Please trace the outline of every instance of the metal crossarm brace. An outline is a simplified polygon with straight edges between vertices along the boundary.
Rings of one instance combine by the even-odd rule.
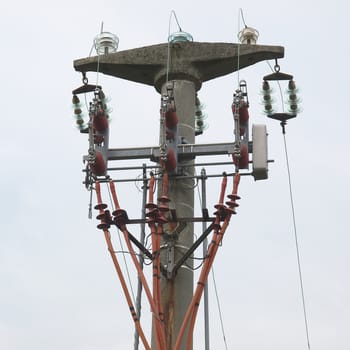
[[[152,255],[137,239],[128,231],[128,237],[133,244],[145,255],[151,260],[153,260],[153,256]]]
[[[206,144],[184,144],[178,145],[178,155],[179,159],[193,159],[198,156],[229,155],[233,153],[234,142],[228,143]],[[150,159],[151,161],[158,162],[160,158],[160,151],[158,146],[153,147],[126,148],[114,149],[109,149],[107,152],[107,158],[109,161],[114,160],[123,160],[146,159]],[[86,161],[88,156],[86,154],[84,157],[84,161]]]
[[[210,233],[213,229],[214,227],[214,223],[212,223],[202,234],[196,241],[181,258],[177,261],[172,270],[172,276],[173,278],[177,271],[183,264],[194,252],[198,247]]]

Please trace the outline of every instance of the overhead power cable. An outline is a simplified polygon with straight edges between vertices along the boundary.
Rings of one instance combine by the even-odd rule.
[[[122,239],[121,241],[120,232],[118,228],[118,236],[119,242],[121,249],[120,253],[122,254],[125,267],[130,290],[131,292],[132,298],[134,305],[136,304],[136,300],[132,282],[127,261],[126,258],[126,254],[127,254],[123,246]],[[113,208],[113,212],[116,209],[113,202],[110,190],[110,187],[106,184],[107,188],[110,202],[111,206]]]
[[[283,134],[284,146],[286,161],[288,177],[288,181],[291,207],[293,223],[293,228],[295,244],[297,261],[298,269],[299,282],[300,282],[301,295],[303,311],[304,320],[306,337],[308,350],[311,350],[310,343],[309,330],[307,313],[306,306],[304,289],[303,278],[299,245],[296,221],[295,211],[293,195],[290,170],[288,153],[287,149],[286,136],[284,132]]]

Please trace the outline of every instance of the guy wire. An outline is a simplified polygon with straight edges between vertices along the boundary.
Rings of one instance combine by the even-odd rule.
[[[222,332],[223,340],[225,345],[225,349],[228,350],[228,349],[225,332],[224,325],[223,321],[222,314],[218,292],[216,283],[214,269],[214,265],[212,268],[212,276],[215,293],[218,309],[220,321],[221,328]]]
[[[301,292],[302,304],[305,329],[308,350],[310,350],[310,342],[308,321],[306,307],[305,297],[304,290],[303,277],[301,263],[300,252],[298,239],[295,210],[294,203],[292,187],[289,160],[288,152],[287,147],[286,136],[284,132],[283,135],[284,146],[286,162],[288,181],[290,200],[292,215],[294,236],[296,251],[298,270],[299,281]],[[284,113],[284,106],[283,95],[281,85],[279,81],[277,81],[281,98],[282,110]],[[274,71],[269,61],[266,61],[272,72]]]
[[[286,136],[287,135],[283,134],[285,153],[287,169],[288,176],[289,190],[291,207],[293,223],[294,236],[296,251],[298,270],[299,280],[301,292],[302,303],[304,320],[306,336],[308,350],[310,350],[310,345],[309,330],[305,298],[303,281],[303,277],[301,265],[300,251],[299,248],[298,236],[297,232],[296,219],[294,205],[293,195],[290,170],[288,153],[287,150]]]

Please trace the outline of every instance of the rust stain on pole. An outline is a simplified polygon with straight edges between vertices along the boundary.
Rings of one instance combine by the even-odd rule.
[[[164,312],[165,320],[167,320],[166,325],[166,345],[167,349],[172,349],[173,345],[174,329],[174,301],[175,293],[174,284],[174,280],[170,280],[167,286],[167,291],[165,296],[164,297],[164,305],[165,307]]]

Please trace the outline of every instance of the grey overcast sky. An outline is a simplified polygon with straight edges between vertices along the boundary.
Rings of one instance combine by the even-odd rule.
[[[350,350],[349,211],[349,187],[350,167],[348,163],[349,139],[349,6],[347,1],[214,1],[121,1],[117,0],[85,1],[13,1],[0,3],[0,22],[2,55],[0,67],[2,116],[1,157],[0,302],[0,348],[4,350],[91,350],[130,349],[133,345],[133,325],[101,233],[96,228],[96,220],[87,218],[89,194],[83,186],[82,157],[87,151],[87,139],[75,129],[71,106],[71,91],[81,85],[81,77],[73,68],[73,59],[88,57],[95,36],[104,22],[104,29],[119,35],[121,50],[167,42],[170,11],[175,10],[182,28],[193,35],[195,42],[237,42],[239,8],[243,9],[245,22],[260,32],[258,43],[285,46],[285,58],[280,61],[281,71],[294,75],[302,100],[302,113],[287,125],[287,139],[311,344],[313,350]],[[260,100],[261,77],[271,72],[268,64],[262,62],[240,71],[240,78],[247,81],[250,100],[251,123],[267,123],[269,135],[269,156],[272,160],[268,181],[254,182],[252,178],[244,177],[240,186],[241,206],[232,221],[215,263],[215,274],[228,350],[307,349],[299,285],[283,140],[278,123],[264,117]],[[99,75],[99,82],[111,99],[111,147],[127,147],[158,144],[159,96],[152,87]],[[237,73],[204,84],[198,95],[205,106],[209,128],[197,141],[202,143],[231,141],[233,128],[230,108],[233,92],[237,86]],[[225,349],[217,308],[210,276],[211,347]],[[129,187],[119,186],[121,204],[134,217],[140,214],[141,194],[133,183]],[[208,208],[216,204],[219,184],[213,180],[208,189]],[[203,321],[197,323],[195,349],[203,349]],[[145,328],[149,334],[149,307],[143,306]],[[96,82],[96,74],[88,74],[89,82]],[[177,30],[176,23],[172,20],[171,31]]]

